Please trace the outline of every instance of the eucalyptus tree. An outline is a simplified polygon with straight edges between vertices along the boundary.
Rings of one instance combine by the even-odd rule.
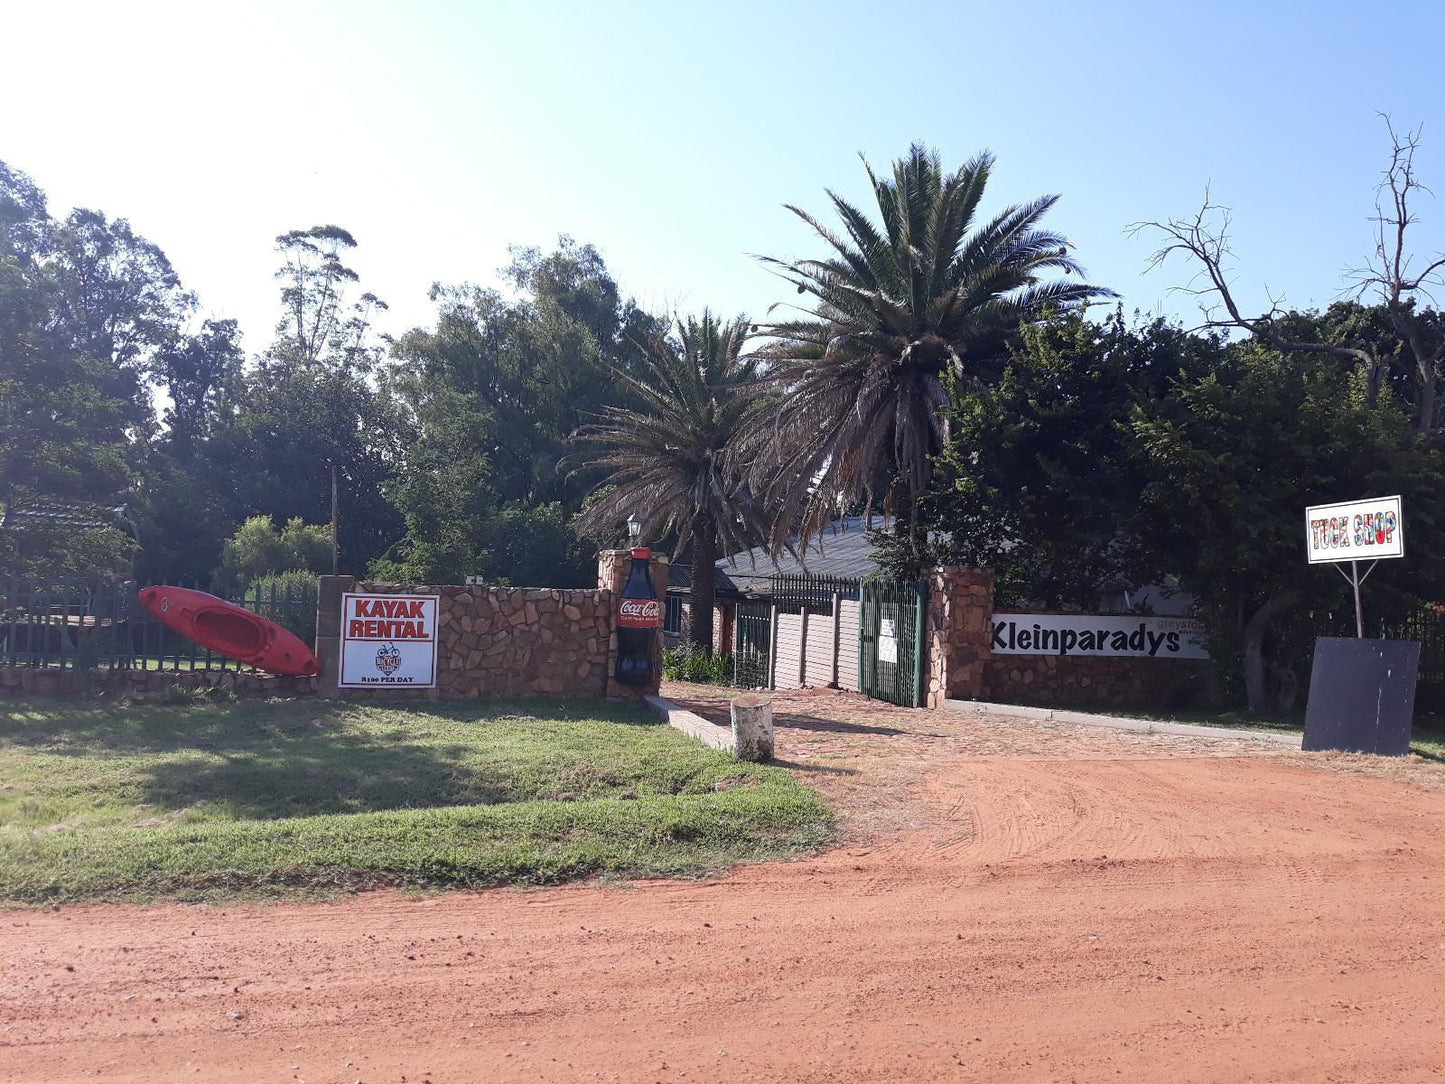
[[[646,341],[640,372],[613,367],[611,375],[635,402],[605,407],[594,422],[575,430],[572,440],[590,446],[579,454],[585,466],[607,472],[597,493],[578,515],[578,528],[589,535],[604,536],[635,514],[645,537],[656,538],[676,532],[678,553],[691,543],[691,642],[704,651],[712,652],[716,562],[720,545],[741,550],[754,543],[759,525],[754,506],[734,453],[737,439],[763,405],[757,358],[743,352],[750,325],[741,317],[724,324],[705,309],[700,319],[678,320],[675,338],[656,334]]]
[[[762,260],[810,300],[798,319],[764,325],[759,329],[774,340],[761,352],[768,358],[767,384],[779,392],[776,407],[747,439],[753,483],[770,488],[781,514],[774,523],[771,541],[780,547],[794,531],[804,538],[817,534],[841,508],[884,491],[885,507],[908,503],[906,523],[912,536],[917,498],[928,488],[934,458],[948,441],[948,381],[994,375],[1011,331],[1047,313],[1075,309],[1113,292],[1085,283],[1065,237],[1038,225],[1059,198],[1052,195],[1008,207],[984,221],[978,213],[995,160],[986,151],[945,176],[937,153],[915,143],[883,178],[864,162],[879,218],[876,223],[861,209],[829,189],[828,197],[844,228],[841,236],[797,206],[787,205],[833,250],[826,257],[788,262],[768,257]]]

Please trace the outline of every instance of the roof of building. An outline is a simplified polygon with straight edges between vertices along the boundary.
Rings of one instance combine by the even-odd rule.
[[[718,561],[718,569],[744,592],[767,590],[771,587],[771,578],[778,575],[808,575],[860,579],[872,574],[878,567],[867,534],[868,529],[889,530],[892,524],[891,517],[876,515],[870,517],[858,516],[843,517],[830,524],[820,537],[813,539],[805,549],[799,549],[793,539],[797,555],[785,551],[774,559],[763,546],[726,557]]]
[[[669,563],[668,570],[668,589],[690,593],[692,582],[691,567],[687,562]],[[724,570],[721,560],[717,566],[714,585],[716,594],[720,596],[737,595],[743,593]]]

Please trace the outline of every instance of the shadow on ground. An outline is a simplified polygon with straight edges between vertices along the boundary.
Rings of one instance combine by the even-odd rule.
[[[485,757],[474,746],[458,740],[454,727],[540,720],[599,719],[635,726],[660,726],[660,722],[638,709],[587,702],[511,702],[500,706],[408,704],[363,707],[308,700],[218,704],[105,706],[53,705],[0,708],[0,747],[24,747],[52,755],[115,762],[115,769],[136,776],[139,802],[168,811],[200,806],[241,819],[262,819],[521,801],[537,798],[538,776],[517,770],[517,761],[527,761],[526,739],[518,737],[516,755]],[[612,785],[605,768],[579,759],[567,776],[545,778],[546,787],[569,798]],[[368,726],[359,725],[357,711],[368,713]]]

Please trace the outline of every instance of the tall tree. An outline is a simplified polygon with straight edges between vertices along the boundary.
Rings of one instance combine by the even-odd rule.
[[[206,319],[198,333],[182,336],[159,353],[155,367],[155,376],[165,387],[170,400],[165,416],[170,442],[184,457],[195,443],[210,434],[228,400],[233,399],[243,375],[244,353],[240,344],[238,325],[234,319],[216,320]]]
[[[285,315],[277,326],[276,352],[285,354],[293,363],[309,365],[324,363],[368,366],[377,359],[369,340],[374,312],[388,307],[371,292],[362,292],[353,302],[347,287],[360,281],[357,273],[342,261],[342,254],[357,247],[357,242],[347,230],[333,224],[315,226],[307,230],[293,230],[276,237],[276,250],[283,259],[275,277],[282,282],[281,298]]]
[[[375,570],[376,575],[436,582],[477,574],[496,582],[584,585],[596,577],[592,555],[566,524],[592,489],[593,477],[559,472],[568,436],[593,413],[629,394],[612,377],[611,366],[635,373],[639,363],[637,342],[645,341],[661,325],[621,294],[598,251],[564,236],[553,251],[517,248],[502,276],[516,289],[513,295],[469,285],[434,288],[438,311],[435,327],[410,331],[396,342],[394,388],[415,422],[417,434],[387,491],[408,523],[406,536]],[[531,549],[511,544],[525,521],[537,542]]]
[[[749,453],[755,483],[774,483],[781,509],[772,540],[780,546],[794,529],[805,539],[821,530],[844,504],[884,491],[888,505],[907,505],[904,521],[913,524],[915,501],[929,485],[933,460],[948,438],[944,377],[996,372],[1007,336],[1023,322],[1113,294],[1080,281],[1045,278],[1051,272],[1082,276],[1064,237],[1037,226],[1059,197],[1049,196],[1006,208],[988,221],[976,221],[994,159],[986,152],[945,176],[938,154],[915,143],[882,179],[864,161],[880,218],[878,222],[832,191],[827,194],[846,231],[839,237],[809,213],[789,205],[834,251],[827,259],[764,260],[811,301],[802,319],[766,325],[769,384],[783,392],[775,412],[754,432]]]
[[[758,358],[742,353],[750,326],[743,317],[724,324],[705,309],[700,319],[678,320],[675,339],[656,335],[647,344],[644,373],[636,374],[613,368],[613,378],[631,391],[640,405],[606,407],[597,421],[579,428],[574,439],[594,446],[584,465],[607,471],[605,486],[582,510],[578,525],[595,534],[604,534],[635,514],[646,538],[676,532],[678,551],[691,544],[691,643],[712,653],[715,568],[720,543],[739,549],[747,548],[758,527],[753,502],[732,453],[739,434],[765,401],[760,394]]]
[[[195,298],[182,285],[164,252],[155,244],[136,234],[125,219],[110,220],[100,211],[77,209],[54,227],[50,261],[57,288],[56,320],[67,348],[110,363],[120,379],[148,375],[157,353],[177,340],[182,326],[194,310]]]
[[[130,541],[116,509],[129,499],[140,447],[152,420],[141,374],[150,351],[171,332],[177,293],[163,254],[120,222],[112,223],[95,212],[76,212],[60,224],[50,218],[42,191],[26,176],[0,162],[0,571],[54,576],[125,567]]]
[[[1158,235],[1164,243],[1151,257],[1151,269],[1179,253],[1198,267],[1198,274],[1183,291],[1202,298],[1206,328],[1245,330],[1256,340],[1286,354],[1321,355],[1363,367],[1372,399],[1397,358],[1407,359],[1414,390],[1415,432],[1430,435],[1438,428],[1437,391],[1445,361],[1445,325],[1427,305],[1433,289],[1445,287],[1445,251],[1422,260],[1412,255],[1410,228],[1419,221],[1413,205],[1426,190],[1416,173],[1414,159],[1419,143],[1419,130],[1398,134],[1387,116],[1384,120],[1391,139],[1390,160],[1376,191],[1374,251],[1362,267],[1351,273],[1355,300],[1373,299],[1404,351],[1399,354],[1382,353],[1369,336],[1333,339],[1295,334],[1285,306],[1271,298],[1271,310],[1257,317],[1247,314],[1235,297],[1229,237],[1230,209],[1213,202],[1207,190],[1201,208],[1191,217],[1136,223],[1132,232]]]
[[[1377,590],[1393,582],[1421,593],[1442,582],[1438,548],[1429,542],[1445,524],[1440,481],[1445,455],[1410,432],[1409,409],[1384,386],[1371,404],[1366,371],[1344,368],[1326,358],[1289,356],[1260,342],[1234,343],[1220,360],[1181,370],[1165,394],[1134,402],[1129,421],[1132,466],[1139,488],[1139,513],[1134,522],[1135,537],[1157,571],[1172,573],[1195,600],[1214,633],[1217,658],[1238,660],[1249,709],[1259,711],[1269,708],[1266,642],[1277,623],[1308,604],[1343,600],[1338,579],[1305,561],[1302,515],[1307,506],[1384,493],[1402,493],[1416,544],[1405,561],[1389,561],[1370,582]]]

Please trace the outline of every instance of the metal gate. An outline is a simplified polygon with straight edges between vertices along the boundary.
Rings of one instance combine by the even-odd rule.
[[[923,689],[923,620],[925,585],[919,582],[872,580],[862,583],[858,649],[859,667],[859,689],[867,696],[910,707],[921,706]]]
[[[733,685],[742,688],[756,688],[769,686],[771,643],[771,606],[766,603],[741,603],[736,607],[734,619],[733,670]]]

